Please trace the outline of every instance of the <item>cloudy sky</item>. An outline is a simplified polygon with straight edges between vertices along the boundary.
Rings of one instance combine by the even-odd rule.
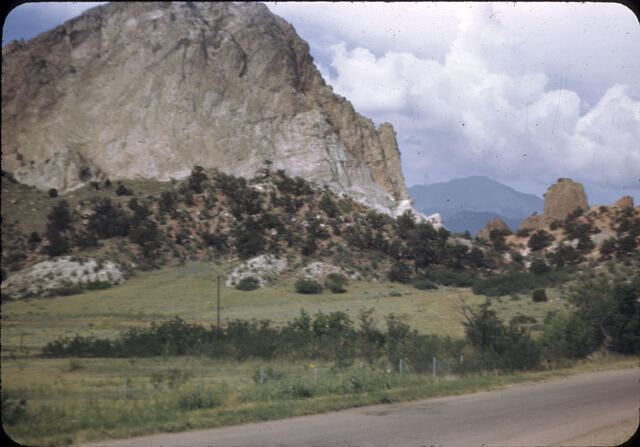
[[[636,46],[640,39],[640,26],[635,14],[620,3],[298,3],[267,3],[271,11],[286,19],[309,44],[317,66],[334,91],[352,101],[357,111],[378,123],[391,122],[396,131],[403,162],[403,171],[408,185],[436,183],[470,175],[485,175],[525,192],[541,195],[560,177],[569,177],[584,184],[591,204],[610,203],[623,195],[632,195],[636,204],[640,204],[640,61]],[[39,3],[20,6],[8,15],[3,31],[3,45],[10,40],[32,37],[63,22],[96,4],[80,3]]]

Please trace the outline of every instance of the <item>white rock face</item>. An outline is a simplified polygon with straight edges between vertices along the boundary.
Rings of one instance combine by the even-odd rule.
[[[70,190],[91,180],[126,178],[153,178],[163,180],[185,177],[195,164],[250,178],[270,159],[273,169],[285,169],[290,176],[300,176],[319,185],[325,184],[380,212],[396,215],[409,206],[394,129],[387,122],[376,129],[373,122],[357,113],[346,99],[334,94],[315,67],[307,43],[298,37],[293,27],[258,3],[220,3],[198,2],[154,3],[114,2],[96,8],[26,43],[13,42],[2,48],[2,170],[14,173],[19,181],[44,189]]]
[[[336,266],[322,262],[314,262],[302,268],[298,274],[298,276],[304,278],[319,279],[323,279],[327,276],[332,273],[341,274],[347,276],[344,271],[340,268]]]
[[[94,259],[85,259],[81,261],[73,260],[67,256],[48,261],[43,261],[23,270],[17,272],[1,283],[2,292],[7,294],[14,299],[29,297],[43,297],[52,296],[56,289],[98,281],[116,284],[124,282],[125,278],[123,273],[118,265],[109,261],[98,261]]]
[[[264,287],[268,282],[269,277],[276,276],[284,271],[288,265],[286,259],[282,258],[277,258],[268,254],[264,254],[248,260],[236,268],[226,279],[225,285],[229,287],[235,287],[243,278],[253,277],[257,279],[260,287]]]

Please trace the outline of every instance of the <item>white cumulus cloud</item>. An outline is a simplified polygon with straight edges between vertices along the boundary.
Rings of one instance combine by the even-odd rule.
[[[422,183],[426,172],[433,182],[457,176],[480,174],[500,179],[518,181],[525,175],[530,182],[549,185],[562,177],[619,187],[635,187],[640,175],[640,103],[631,96],[631,87],[620,84],[611,86],[594,106],[590,107],[569,84],[568,73],[560,73],[560,79],[551,81],[545,71],[522,69],[522,39],[514,38],[491,5],[471,5],[459,11],[457,34],[444,58],[421,57],[407,51],[389,51],[379,55],[362,45],[349,48],[346,41],[330,46],[332,73],[323,68],[323,75],[338,93],[351,100],[357,110],[377,122],[390,121],[396,129],[403,158],[403,170],[409,184]]]

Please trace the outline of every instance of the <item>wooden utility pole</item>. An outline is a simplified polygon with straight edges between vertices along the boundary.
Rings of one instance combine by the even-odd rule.
[[[217,327],[220,328],[220,304],[221,284],[221,275],[218,275],[217,278]]]

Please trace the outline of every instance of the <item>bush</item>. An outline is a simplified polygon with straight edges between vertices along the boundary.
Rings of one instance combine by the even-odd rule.
[[[534,302],[545,302],[547,301],[547,297],[545,289],[535,289],[532,294],[532,298]]]
[[[480,294],[488,296],[503,296],[535,289],[559,284],[569,279],[569,272],[565,270],[557,270],[541,274],[536,274],[529,272],[516,272],[501,274],[478,280],[474,283],[472,289],[474,294]]]
[[[248,291],[254,290],[259,288],[260,284],[258,279],[252,276],[248,277],[246,277],[241,279],[235,287],[237,290]]]
[[[435,284],[431,281],[427,279],[419,278],[417,278],[412,281],[413,286],[418,289],[421,290],[430,290],[437,289],[437,285]]]
[[[202,193],[203,189],[202,184],[207,180],[207,176],[202,166],[194,166],[188,179],[188,188],[196,193]]]
[[[424,274],[425,279],[430,280],[437,284],[441,284],[445,286],[465,287],[469,287],[473,285],[476,277],[472,271],[468,271],[456,272],[456,271],[441,267],[435,267],[427,270]]]
[[[56,188],[52,188],[48,190],[48,194],[50,198],[54,198],[58,196],[58,192]]]
[[[325,283],[325,287],[329,288],[332,293],[345,293],[346,289],[344,287],[348,281],[344,275],[336,273],[332,273],[327,276]]]
[[[70,286],[65,286],[57,288],[51,290],[52,295],[62,296],[66,296],[78,294],[82,293],[84,291],[82,286],[80,285],[68,285]]]
[[[550,267],[541,259],[535,259],[532,263],[529,269],[532,273],[540,275],[546,273],[550,271]]]
[[[339,213],[339,209],[338,207],[328,194],[325,193],[321,199],[318,204],[319,208],[326,213],[328,217],[332,218],[336,217]]]
[[[321,284],[314,280],[305,278],[301,278],[295,282],[294,286],[297,293],[308,294],[318,294],[322,292],[323,288]]]
[[[247,218],[242,225],[233,230],[233,235],[235,239],[235,247],[240,258],[247,259],[255,256],[264,250],[264,246],[266,245],[266,240],[263,234],[263,230],[260,225],[260,223],[251,218]]]
[[[41,238],[38,232],[32,232],[29,237],[28,242],[31,245],[35,245],[40,243],[41,242]]]
[[[390,271],[388,272],[388,276],[389,280],[393,282],[408,283],[410,280],[411,273],[411,269],[403,262],[395,262],[391,267]]]
[[[544,230],[539,230],[531,236],[529,240],[527,245],[532,251],[536,251],[541,250],[551,245],[554,239],[553,235],[549,234]]]
[[[48,236],[49,244],[44,247],[44,250],[46,254],[53,257],[63,255],[68,253],[70,249],[69,241],[68,241],[67,237],[61,234],[49,234]]]
[[[86,287],[87,290],[97,290],[106,289],[112,286],[111,282],[105,281],[96,280],[94,281],[87,282]]]
[[[119,182],[118,187],[116,190],[116,194],[119,196],[124,196],[133,195],[133,192],[127,188],[121,183],[120,184]]]

